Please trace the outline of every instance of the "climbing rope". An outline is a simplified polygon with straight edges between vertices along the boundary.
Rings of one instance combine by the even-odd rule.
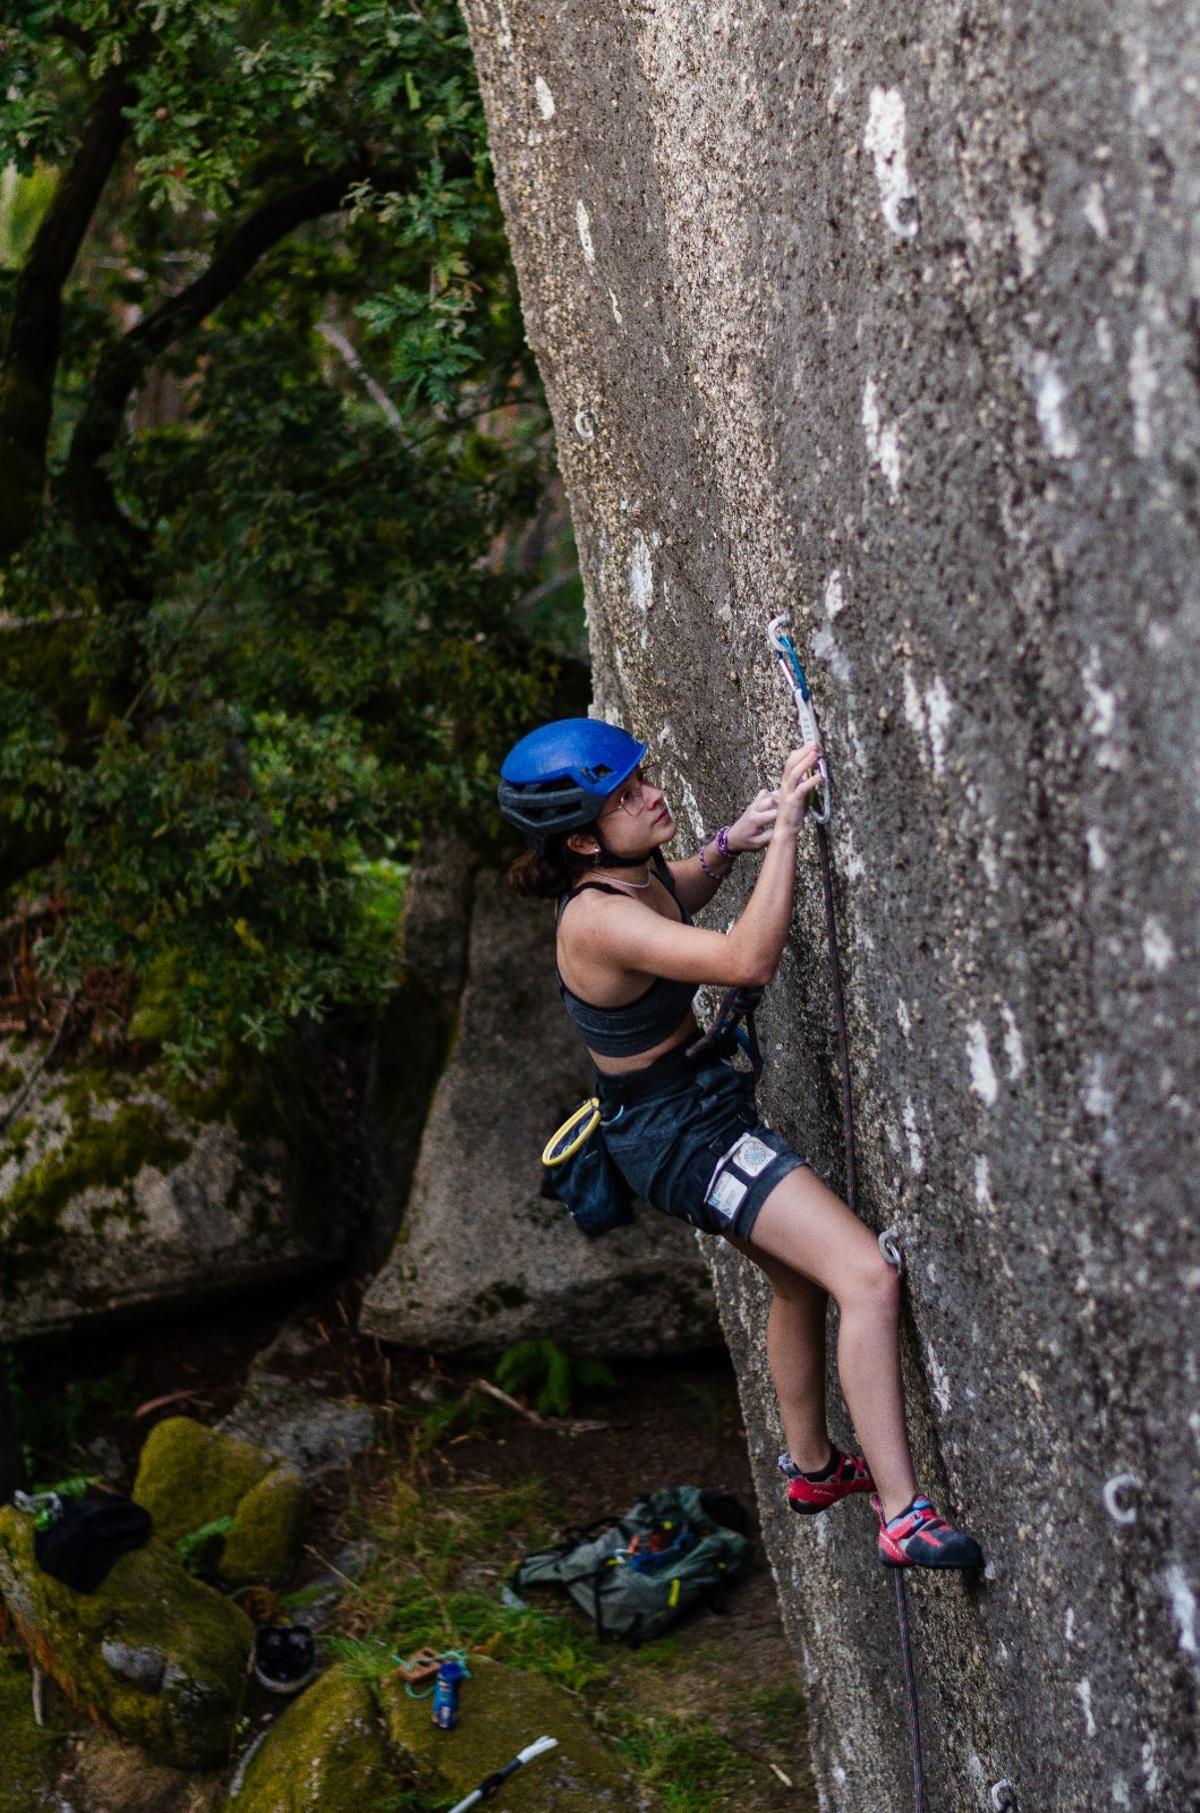
[[[829,833],[831,791],[824,756],[819,763],[823,800],[819,812],[810,812],[818,842],[831,992],[837,1040],[844,1147],[845,1197],[848,1206],[857,1213],[858,1182],[848,1034],[833,888],[831,843]],[[896,1567],[893,1572],[904,1681],[913,1783],[914,1813],[926,1813],[920,1722],[904,1572]],[[820,740],[819,727],[802,667],[791,636],[789,619],[783,614],[771,620],[767,633],[784,681],[796,705],[804,741]],[[880,1253],[900,1271],[904,1268],[900,1229],[892,1226],[879,1235]]]

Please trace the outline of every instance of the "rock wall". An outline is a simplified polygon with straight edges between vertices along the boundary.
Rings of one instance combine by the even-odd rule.
[[[1196,1751],[1200,1265],[1195,1218],[1197,537],[1200,524],[1199,4],[1014,9],[989,0],[904,11],[870,0],[746,9],[638,0],[604,14],[572,1],[465,0],[531,338],[549,391],[587,586],[599,708],[655,742],[691,831],[719,825],[779,763],[795,727],[763,640],[768,617],[789,609],[823,714],[838,798],[834,837],[867,1218],[903,1222],[910,1256],[908,1362],[921,1471],[987,1545],[988,1579],[915,1581],[914,1610],[933,1805],[983,1809],[1006,1777],[1024,1809],[1184,1807],[1200,1792]],[[875,1571],[865,1508],[786,1528],[769,1466],[780,1437],[762,1358],[763,1292],[731,1254],[716,1262],[723,1317],[739,1370],[784,1609],[809,1679],[823,1805],[863,1813],[910,1805],[891,1600]],[[815,862],[805,849],[794,938],[767,1009],[768,1110],[834,1178],[839,1136]],[[743,872],[719,904],[725,924],[752,877]]]
[[[389,1256],[362,1299],[360,1329],[383,1340],[436,1353],[494,1353],[526,1340],[552,1340],[573,1355],[640,1356],[696,1351],[721,1341],[710,1278],[692,1231],[640,1205],[632,1225],[590,1239],[577,1229],[565,1207],[541,1196],[540,1152],[553,1131],[590,1094],[593,1068],[560,1003],[552,971],[553,909],[548,903],[518,899],[497,874],[478,877],[471,923],[468,971],[456,1041],[429,1108],[404,1220]]]

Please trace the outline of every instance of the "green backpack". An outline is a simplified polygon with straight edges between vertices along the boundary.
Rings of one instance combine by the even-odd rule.
[[[620,1519],[605,1519],[570,1534],[559,1546],[524,1557],[508,1581],[510,1598],[533,1586],[558,1585],[595,1621],[598,1634],[638,1644],[663,1633],[700,1600],[721,1611],[724,1582],[741,1567],[749,1547],[746,1512],[736,1498],[687,1486],[660,1490],[641,1499]]]

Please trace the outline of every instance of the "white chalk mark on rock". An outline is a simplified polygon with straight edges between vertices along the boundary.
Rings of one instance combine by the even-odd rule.
[[[954,708],[942,678],[936,675],[925,695],[928,728],[935,775],[940,778],[944,771],[945,737],[949,720]]]
[[[1164,1578],[1179,1633],[1179,1648],[1193,1657],[1198,1653],[1196,1629],[1197,1600],[1195,1594],[1181,1565],[1177,1563],[1171,1565],[1165,1572]]]
[[[824,606],[826,613],[832,620],[845,608],[846,602],[841,571],[835,568],[828,577],[824,591]]]
[[[1080,1701],[1084,1714],[1088,1738],[1095,1738],[1097,1729],[1092,1707],[1090,1680],[1086,1677],[1076,1684],[1074,1691]]]
[[[1159,973],[1163,972],[1174,959],[1175,953],[1173,943],[1161,920],[1155,916],[1149,916],[1144,922],[1142,934],[1143,951],[1147,965]]]
[[[1103,739],[1110,734],[1115,725],[1117,696],[1116,689],[1101,686],[1102,661],[1098,650],[1091,649],[1082,671],[1082,678],[1088,704],[1088,728],[1093,736]]]
[[[906,1098],[903,1110],[903,1123],[908,1144],[909,1164],[912,1171],[919,1174],[924,1168],[923,1148],[916,1122],[916,1112],[911,1098]]]
[[[1128,389],[1134,414],[1134,447],[1138,457],[1147,458],[1154,450],[1154,429],[1152,406],[1158,387],[1158,375],[1151,357],[1149,328],[1143,321],[1134,330],[1128,370]]]
[[[981,1211],[988,1214],[993,1213],[994,1205],[991,1193],[989,1168],[986,1156],[976,1154],[974,1172],[974,1189],[976,1204]]]
[[[585,259],[589,267],[595,266],[595,252],[590,231],[590,220],[588,212],[583,200],[577,201],[575,214],[578,233]]]
[[[951,1392],[949,1375],[946,1369],[939,1361],[932,1344],[926,1341],[925,1345],[927,1362],[929,1369],[932,1394],[938,1407],[943,1414],[948,1414],[951,1408]]]
[[[543,118],[548,121],[554,117],[556,110],[554,99],[548,85],[542,76],[538,75],[535,79],[534,87],[538,106]]]
[[[880,413],[877,388],[873,377],[869,377],[864,388],[862,403],[862,422],[866,439],[869,461],[880,468],[894,497],[898,492],[901,474],[901,457],[899,435],[895,425],[884,425]]]
[[[1109,236],[1109,228],[1103,204],[1103,192],[1100,182],[1092,182],[1085,193],[1082,210],[1085,219],[1100,240],[1107,240]]]
[[[618,326],[622,325],[623,319],[615,294],[610,286],[608,291],[613,315],[615,321]]]
[[[640,615],[645,616],[651,601],[653,582],[650,545],[639,529],[634,535],[629,570],[629,583],[628,596],[633,607]]]
[[[998,1083],[988,1044],[986,1030],[980,1021],[972,1021],[967,1028],[967,1051],[971,1074],[971,1086],[986,1106],[992,1106],[998,1097]]]
[[[864,147],[873,157],[876,178],[880,192],[883,217],[889,229],[900,238],[914,238],[919,230],[919,212],[916,192],[908,173],[905,140],[906,117],[903,98],[898,90],[878,88],[871,91]]]
[[[1044,444],[1056,458],[1072,458],[1079,450],[1078,439],[1064,412],[1070,395],[1060,373],[1046,353],[1037,351],[1033,357],[1034,398],[1039,428]]]
[[[1043,247],[1043,243],[1035,209],[1029,202],[1014,200],[1010,205],[1010,218],[1019,258],[1021,276],[1023,280],[1032,275]]]
[[[1001,1008],[1001,1013],[1005,1023],[1004,1047],[1008,1063],[1008,1072],[1010,1080],[1017,1080],[1023,1072],[1025,1067],[1023,1043],[1015,1017],[1010,1007],[1005,1003]]]
[[[1098,873],[1107,867],[1109,859],[1102,832],[1098,827],[1092,826],[1087,829],[1086,838],[1089,866]]]

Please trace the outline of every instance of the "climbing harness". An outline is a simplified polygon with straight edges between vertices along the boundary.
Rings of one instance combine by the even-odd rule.
[[[735,1038],[749,1057],[755,1083],[759,1080],[764,1064],[755,1022],[755,1014],[764,992],[761,987],[740,986],[729,989],[722,998],[712,1024],[701,1036],[686,1047],[687,1058],[694,1058]]]
[[[782,677],[795,702],[803,741],[820,743],[820,732],[807,680],[790,632],[790,619],[785,612],[770,620],[767,632],[769,641],[777,659]],[[822,783],[813,798],[820,796],[820,804],[810,803],[809,814],[817,825],[828,825],[831,813],[831,792],[827,766],[822,753],[818,765]]]
[[[520,1751],[512,1761],[485,1779],[469,1794],[451,1809],[449,1813],[466,1813],[481,1802],[492,1797],[509,1777],[522,1767],[558,1745],[558,1740],[550,1736],[542,1736]]]

